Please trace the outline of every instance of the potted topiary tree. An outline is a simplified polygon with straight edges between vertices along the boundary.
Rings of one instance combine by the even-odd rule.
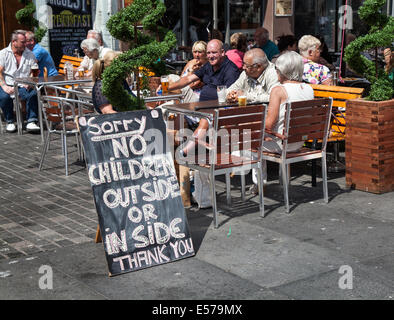
[[[26,6],[22,9],[18,10],[15,15],[15,16],[19,23],[26,26],[30,28],[30,30],[34,31],[36,39],[37,39],[37,43],[41,42],[42,39],[45,35],[48,29],[40,27],[39,22],[38,20],[33,17],[34,12],[35,14],[36,8],[34,4],[31,0],[18,0],[18,1]]]
[[[380,8],[387,2],[384,0],[365,0],[358,12],[360,17],[369,27],[369,32],[364,36],[359,37],[349,44],[345,50],[344,58],[350,67],[358,73],[363,75],[371,82],[371,88],[368,97],[361,99],[348,100],[346,106],[346,184],[357,189],[377,193],[387,192],[394,190],[394,92],[393,83],[383,68],[379,66],[377,59],[378,49],[391,47],[394,40],[394,18],[380,13]],[[375,61],[370,61],[360,53],[370,49],[375,49]]]
[[[147,85],[148,81],[147,77],[150,71],[163,72],[164,64],[162,58],[176,45],[176,38],[174,33],[158,25],[158,22],[165,12],[167,7],[159,0],[134,0],[132,4],[124,8],[110,18],[107,23],[107,28],[113,37],[128,44],[129,50],[123,53],[116,59],[112,63],[103,73],[103,93],[118,110],[122,111],[142,109],[144,106],[144,101],[140,94],[140,89]],[[123,87],[122,82],[132,71],[136,75],[142,74],[142,79],[141,83],[137,78],[137,98],[131,97]],[[141,24],[142,30],[138,29]]]

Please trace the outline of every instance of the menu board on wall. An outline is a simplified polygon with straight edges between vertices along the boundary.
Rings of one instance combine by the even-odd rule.
[[[91,0],[47,0],[47,5],[52,9],[52,28],[49,29],[49,37],[51,54],[56,66],[59,65],[62,55],[74,55],[75,49],[78,49],[79,54],[83,56],[83,52],[80,47],[81,40],[85,40],[88,30],[92,29],[93,21],[92,23]]]

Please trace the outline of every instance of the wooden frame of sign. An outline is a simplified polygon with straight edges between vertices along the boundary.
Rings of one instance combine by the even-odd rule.
[[[181,197],[172,157],[168,147],[165,124],[160,110],[146,110],[102,115],[94,115],[81,117],[77,120],[85,151],[88,174],[92,187],[99,223],[95,241],[99,243],[102,238],[110,276],[138,270],[189,257],[195,254]]]

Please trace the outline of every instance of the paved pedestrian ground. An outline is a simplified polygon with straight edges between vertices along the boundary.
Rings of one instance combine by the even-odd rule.
[[[329,204],[323,203],[321,182],[319,175],[317,188],[310,185],[310,167],[304,163],[293,167],[290,192],[291,214],[284,213],[282,192],[275,165],[268,165],[269,179],[265,196],[267,216],[261,219],[258,212],[258,199],[249,195],[246,202],[240,201],[239,178],[234,177],[232,190],[233,202],[231,206],[226,205],[223,182],[218,180],[220,217],[218,230],[213,228],[212,213],[210,209],[199,210],[195,207],[186,210],[196,255],[190,258],[109,278],[103,245],[93,243],[98,221],[91,189],[83,163],[77,161],[75,141],[69,141],[70,176],[66,178],[59,140],[52,143],[42,171],[37,170],[42,146],[40,135],[2,134],[0,138],[0,299],[150,299],[154,300],[183,299],[261,300],[298,299],[394,299],[394,192],[379,195],[346,189],[344,173],[329,173]],[[53,274],[53,287],[49,288],[42,285],[43,275],[48,275],[50,269]]]

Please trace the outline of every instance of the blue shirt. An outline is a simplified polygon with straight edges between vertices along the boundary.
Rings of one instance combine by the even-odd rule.
[[[53,60],[48,51],[38,44],[35,44],[35,45],[32,51],[37,59],[40,71],[40,76],[44,76],[44,67],[46,67],[48,72],[48,76],[53,76],[58,75],[58,73]]]
[[[218,99],[217,92],[217,86],[222,85],[226,85],[228,89],[238,78],[240,74],[238,67],[231,61],[226,57],[225,58],[220,67],[217,71],[214,71],[213,68],[209,62],[199,69],[194,74],[198,76],[203,83],[205,84],[202,88],[200,95],[200,101],[213,100]]]
[[[255,48],[261,48],[265,53],[269,61],[271,61],[274,55],[278,54],[280,53],[278,48],[275,43],[270,40],[268,40],[266,44],[262,47],[255,46],[257,47]]]

